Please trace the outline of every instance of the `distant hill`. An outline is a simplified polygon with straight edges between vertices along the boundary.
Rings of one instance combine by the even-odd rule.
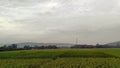
[[[120,46],[120,41],[116,42],[114,42],[106,44],[106,45],[113,46]]]
[[[32,47],[37,46],[42,46],[55,45],[58,47],[70,47],[74,44],[66,43],[41,43],[29,42],[26,42],[22,43],[14,43],[17,44],[18,48],[22,48],[26,45],[28,45]]]

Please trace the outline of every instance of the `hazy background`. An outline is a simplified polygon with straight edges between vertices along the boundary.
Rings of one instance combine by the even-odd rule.
[[[75,43],[75,39],[78,38],[79,42],[79,43],[84,44],[84,43],[88,44],[105,43],[116,41],[120,41],[120,0],[0,0],[0,43],[4,43],[21,42],[47,42],[58,43],[56,42],[63,43]]]

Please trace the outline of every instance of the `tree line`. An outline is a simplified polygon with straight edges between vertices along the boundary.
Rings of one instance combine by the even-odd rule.
[[[34,47],[30,46],[31,45],[26,45],[22,48],[19,48],[17,44],[10,44],[12,45],[7,45],[9,46],[5,45],[0,47],[0,51],[5,51],[18,50],[26,50],[39,49],[56,49],[59,48],[55,45],[42,46],[35,45]]]
[[[70,48],[120,48],[120,45],[114,45],[116,46],[110,45],[102,45],[98,44],[94,45],[84,45],[76,44],[78,45],[74,45]]]
[[[23,48],[19,48],[17,44],[10,44],[12,45],[7,45],[9,46],[5,45],[0,47],[0,51],[5,51],[18,50],[25,50],[38,49],[52,49],[65,48],[63,47],[57,47],[57,45],[53,45],[43,46],[34,45],[33,47],[29,45],[25,45]],[[102,45],[98,44],[94,45],[87,45],[75,44],[77,45],[73,45],[70,47],[67,48],[120,48],[120,45],[113,46],[107,45]]]

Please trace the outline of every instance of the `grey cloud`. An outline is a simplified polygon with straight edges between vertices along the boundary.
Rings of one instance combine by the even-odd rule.
[[[3,23],[0,23],[0,40],[4,39],[5,40],[9,40],[26,41],[28,40],[35,41],[39,40],[47,42],[69,42],[73,41],[72,39],[76,37],[80,37],[80,42],[85,43],[96,43],[99,41],[102,43],[118,40],[119,40],[119,36],[115,34],[120,34],[118,28],[120,26],[119,13],[120,15],[119,9],[120,11],[120,1],[118,0],[93,0],[0,0],[0,21]],[[114,34],[115,35],[117,36],[115,38]],[[109,33],[109,35],[106,34]],[[50,39],[52,38],[53,40]]]
[[[2,27],[1,24],[0,27]]]
[[[37,1],[29,0],[19,0],[21,1],[17,0],[7,0],[5,1],[1,0],[0,4],[1,3],[0,9],[1,7],[1,13],[0,13],[2,16],[9,17],[9,18],[14,17],[11,19],[15,18],[19,19],[23,18],[22,19],[28,18],[33,16],[37,16],[37,14],[45,14],[49,14],[49,13],[54,15],[55,13],[55,16],[62,16],[60,15],[64,16],[62,15],[66,16],[71,15],[69,16],[76,15],[92,14],[107,14],[111,12],[112,10],[112,12],[116,12],[117,10],[114,11],[113,9],[117,7],[118,7],[118,3],[120,1],[116,0],[110,0],[109,2],[102,0],[98,1],[94,0],[88,1],[90,0],[75,0],[77,1],[71,0],[44,0],[45,1],[41,0],[35,0]],[[119,14],[119,13],[120,12],[116,13]],[[118,9],[120,8],[116,8]],[[38,15],[40,16],[42,15]]]

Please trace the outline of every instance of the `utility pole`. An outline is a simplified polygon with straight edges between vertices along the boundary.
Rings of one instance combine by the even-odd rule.
[[[78,38],[77,37],[75,43],[77,46],[78,42]]]

